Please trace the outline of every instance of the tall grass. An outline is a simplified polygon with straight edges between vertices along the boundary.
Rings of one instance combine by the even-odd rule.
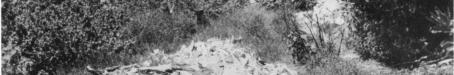
[[[265,8],[256,5],[246,6],[245,8],[236,10],[233,13],[222,16],[218,19],[214,19],[210,20],[211,26],[205,30],[195,36],[196,40],[202,40],[214,37],[217,38],[241,38],[237,43],[242,44],[252,47],[252,51],[256,51],[260,57],[269,62],[272,62],[282,60],[290,60],[287,55],[289,55],[289,51],[287,47],[290,46],[291,40],[287,38],[290,33],[296,30],[292,24],[287,24],[287,22],[291,22],[291,16],[284,14],[279,14],[275,12],[266,10]]]

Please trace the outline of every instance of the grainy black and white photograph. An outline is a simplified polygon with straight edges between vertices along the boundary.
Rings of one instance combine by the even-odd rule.
[[[453,75],[454,67],[454,50],[453,36],[454,32],[453,5],[453,0],[1,0],[1,75],[8,75]]]

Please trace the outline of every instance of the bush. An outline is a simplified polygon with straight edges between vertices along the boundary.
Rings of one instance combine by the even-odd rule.
[[[450,20],[452,20],[452,15],[443,15],[447,17],[440,15],[436,15],[430,14],[434,11],[449,13],[452,13],[452,1],[448,0],[432,1],[408,1],[405,0],[401,1],[373,1],[369,2],[361,1],[351,1],[357,3],[356,7],[360,10],[361,14],[357,14],[360,22],[354,27],[359,31],[354,32],[363,39],[361,45],[357,50],[364,59],[375,59],[386,64],[387,66],[397,68],[416,68],[423,61],[431,61],[443,59],[448,55],[448,58],[452,58],[452,51],[447,51],[446,48],[449,45],[441,46],[443,42],[452,41],[452,33],[449,32],[453,25],[448,25]],[[429,17],[439,17],[445,21],[434,21]],[[442,31],[439,33],[436,31]]]
[[[113,9],[105,9],[103,4],[98,1],[14,1],[16,2],[7,1],[2,9],[2,20],[2,44],[7,44],[7,42],[12,42],[11,44],[18,46],[20,49],[16,55],[19,56],[11,60],[21,60],[21,57],[29,58],[35,61],[33,65],[33,70],[30,71],[30,74],[37,74],[38,71],[43,70],[49,72],[55,72],[58,67],[79,67],[89,63],[100,63],[107,59],[108,55],[118,50],[127,49],[131,42],[127,39],[122,39],[123,35],[121,31],[128,21],[127,14],[123,14],[127,11],[120,11]],[[18,62],[11,62],[10,64],[15,64]]]

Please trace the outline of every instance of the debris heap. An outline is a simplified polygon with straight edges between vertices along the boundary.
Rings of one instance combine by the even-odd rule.
[[[233,39],[222,40],[218,39],[210,39],[204,42],[193,42],[186,46],[181,47],[179,51],[173,54],[165,54],[159,50],[153,50],[155,51],[149,55],[153,58],[142,63],[135,64],[123,66],[116,66],[98,70],[87,66],[87,68],[91,73],[101,75],[140,75],[144,74],[161,75],[295,75],[298,73],[291,69],[286,65],[282,63],[266,63],[262,61],[256,56],[254,55],[253,51],[247,51],[247,47],[240,46],[233,43]]]

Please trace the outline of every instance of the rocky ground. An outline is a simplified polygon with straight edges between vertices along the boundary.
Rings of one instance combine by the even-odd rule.
[[[102,69],[95,69],[87,65],[88,70],[94,74],[101,75],[140,75],[144,74],[159,75],[298,75],[298,73],[288,65],[284,63],[268,63],[260,60],[254,53],[248,52],[248,48],[234,43],[235,39],[228,39],[224,40],[216,39],[210,39],[206,41],[197,42],[193,42],[188,45],[183,46],[179,51],[173,54],[166,55],[158,50],[154,50],[154,52],[150,54],[151,59],[147,60],[142,63],[121,66],[109,67]]]

